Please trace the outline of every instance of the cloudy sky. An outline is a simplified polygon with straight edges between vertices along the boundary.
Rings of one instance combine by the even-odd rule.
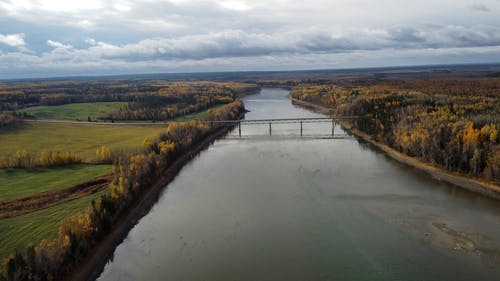
[[[0,79],[8,78],[141,73],[270,70],[343,68],[433,64],[500,62],[500,0],[421,0],[417,1],[397,0],[318,0],[296,1],[274,0],[65,0],[0,0]]]

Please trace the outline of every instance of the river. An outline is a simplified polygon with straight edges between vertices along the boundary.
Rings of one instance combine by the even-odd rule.
[[[242,126],[243,139],[237,139],[237,129],[228,138],[217,141],[188,164],[168,186],[150,212],[141,219],[115,251],[113,260],[109,261],[98,280],[162,280],[185,281],[211,280],[222,281],[245,280],[413,280],[417,281],[500,280],[500,202],[482,196],[439,181],[417,170],[398,163],[363,141],[352,138],[339,139],[291,138],[278,136],[284,134],[299,134],[299,124],[273,125],[273,137],[264,137],[269,131],[268,125]],[[247,110],[246,119],[316,117],[321,115],[292,105],[287,98],[288,91],[277,89],[264,89],[260,94],[249,96],[244,99]],[[304,134],[331,133],[331,124],[304,124]],[[336,133],[345,133],[337,126]],[[251,137],[257,133],[263,137]]]

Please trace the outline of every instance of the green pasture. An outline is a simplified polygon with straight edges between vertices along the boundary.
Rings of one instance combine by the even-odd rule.
[[[77,103],[61,105],[47,106],[37,106],[18,110],[21,112],[25,112],[30,115],[40,119],[53,119],[76,120],[88,121],[88,117],[95,121],[101,115],[113,112],[125,107],[128,103],[124,102],[96,102],[94,103]]]
[[[18,169],[0,169],[0,201],[5,200],[25,197],[37,194],[46,191],[64,188],[106,174],[111,173],[112,165],[73,165],[71,166],[48,168]]]
[[[143,144],[144,138],[153,138],[166,128],[164,126],[128,125],[98,125],[86,122],[81,124],[53,123],[34,122],[28,122],[17,127],[2,131],[0,134],[0,159],[11,155],[17,151],[25,150],[33,153],[39,153],[43,151],[68,151],[82,154],[85,161],[90,161],[95,159],[95,150],[103,145],[105,145],[113,149],[135,149]]]
[[[0,220],[0,259],[5,256],[13,253],[17,249],[24,253],[26,249],[29,245],[35,245],[43,239],[49,239],[55,237],[59,228],[61,221],[73,215],[90,207],[92,200],[98,200],[102,194],[110,191],[108,189],[95,194],[74,200],[34,212],[11,218]]]

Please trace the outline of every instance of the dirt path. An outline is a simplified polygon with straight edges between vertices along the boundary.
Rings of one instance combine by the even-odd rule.
[[[352,125],[346,122],[340,122],[343,127],[356,136],[365,140],[384,152],[391,157],[399,162],[409,165],[417,169],[425,172],[437,179],[451,183],[471,191],[479,193],[496,199],[500,199],[500,186],[493,182],[468,177],[464,175],[448,171],[440,167],[427,163],[421,161],[413,157],[411,157],[399,152],[384,144],[377,142],[370,136],[352,127]],[[328,114],[331,112],[331,108],[295,99],[290,96],[288,97],[294,104],[308,108],[311,108],[323,114]]]
[[[111,175],[107,175],[85,182],[76,184],[67,188],[52,190],[27,197],[9,200],[0,202],[0,219],[10,218],[18,216],[43,209],[86,196],[98,192],[107,188],[111,179]]]

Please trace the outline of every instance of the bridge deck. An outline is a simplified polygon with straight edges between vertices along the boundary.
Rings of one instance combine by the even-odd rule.
[[[240,136],[236,134],[237,135],[227,135],[224,139],[233,140],[283,140],[314,139],[322,139],[345,140],[350,140],[355,139],[353,136],[345,134],[328,135],[322,134],[316,134],[318,135],[311,134],[307,135],[289,134],[279,134],[270,136],[268,135],[244,135]]]
[[[248,119],[238,120],[216,121],[205,121],[214,125],[231,126],[238,126],[238,136],[241,137],[242,135],[242,125],[253,124],[264,124],[269,126],[269,136],[272,136],[272,124],[286,124],[295,123],[300,124],[299,128],[300,136],[304,136],[303,131],[303,123],[314,123],[325,122],[331,123],[331,131],[330,138],[335,137],[335,126],[337,122],[344,120],[350,120],[358,118],[357,116],[346,116],[342,117],[324,117],[302,118],[285,118],[263,119]]]
[[[291,123],[309,123],[328,122],[341,121],[346,120],[350,120],[360,118],[356,116],[345,116],[343,117],[327,117],[305,118],[284,118],[262,119],[247,119],[235,120],[213,121],[206,121],[215,124],[267,124],[271,123],[275,124],[278,123],[282,124]]]

